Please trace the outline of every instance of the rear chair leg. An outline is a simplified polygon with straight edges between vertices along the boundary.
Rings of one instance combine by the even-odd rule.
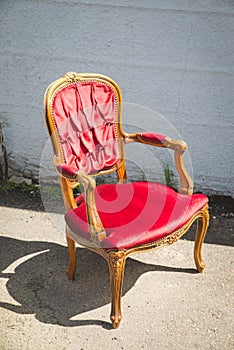
[[[74,280],[74,275],[76,267],[76,249],[74,240],[73,240],[67,236],[66,236],[68,247],[69,254],[70,260],[69,269],[68,267],[67,273],[68,279],[72,281]]]
[[[118,251],[120,252],[110,252],[108,255],[109,260],[108,260],[110,275],[110,283],[112,298],[111,314],[110,317],[112,324],[113,328],[118,328],[120,324],[121,318],[122,320],[121,304],[122,290],[124,275],[124,271],[126,260],[126,256],[124,252],[122,251]]]
[[[209,225],[209,217],[208,206],[203,209],[202,217],[199,217],[197,223],[197,228],[195,240],[194,252],[194,256],[195,262],[198,272],[203,272],[206,265],[205,261],[202,259],[202,255],[201,253],[202,249],[202,245]]]
[[[121,183],[119,184],[125,183],[127,182],[127,178],[126,167],[125,161],[124,161],[121,167],[117,169],[117,183]]]

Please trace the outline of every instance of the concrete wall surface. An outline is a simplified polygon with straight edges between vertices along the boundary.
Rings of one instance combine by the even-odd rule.
[[[11,174],[37,178],[42,152],[48,138],[43,117],[43,95],[46,88],[50,83],[68,71],[101,73],[110,77],[118,83],[122,91],[124,101],[133,104],[137,104],[161,114],[176,130],[189,145],[189,154],[192,160],[193,176],[197,189],[207,193],[216,192],[234,196],[234,159],[233,155],[234,97],[234,0],[158,0],[37,0],[0,0],[0,79],[1,83],[0,106],[0,122],[2,126]],[[148,122],[142,115],[142,129],[163,132],[152,122]]]

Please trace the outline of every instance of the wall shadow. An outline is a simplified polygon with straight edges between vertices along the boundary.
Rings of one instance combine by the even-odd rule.
[[[65,272],[68,265],[68,253],[66,247],[58,244],[52,243],[31,241],[31,242],[4,237],[0,237],[0,266],[1,270],[0,277],[8,278],[6,285],[7,290],[10,296],[21,305],[16,305],[6,302],[0,302],[0,307],[4,308],[19,314],[35,314],[35,318],[39,321],[48,324],[55,324],[70,327],[95,324],[107,329],[111,329],[111,323],[98,320],[71,320],[71,318],[84,312],[90,311],[110,303],[109,274],[107,262],[101,256],[86,249],[77,248],[77,269],[74,282],[69,282]],[[185,269],[146,264],[129,258],[127,261],[123,293],[124,296],[134,285],[139,277],[146,272],[153,271],[182,272],[180,273],[196,273],[196,269]],[[40,254],[33,256],[28,256],[28,259],[18,264],[13,273],[9,273],[10,265],[23,257],[27,258],[27,255],[40,252]],[[107,315],[107,321],[110,315]]]

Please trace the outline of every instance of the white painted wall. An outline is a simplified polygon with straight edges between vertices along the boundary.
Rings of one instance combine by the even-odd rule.
[[[43,117],[43,93],[48,84],[68,71],[95,72],[107,75],[116,81],[122,89],[124,101],[139,104],[159,112],[172,123],[189,145],[190,155],[192,159],[194,179],[197,190],[219,192],[234,195],[233,127],[234,123],[234,0],[203,0],[198,1],[186,0],[80,0],[0,0],[0,77],[1,83],[0,106],[0,121],[4,126],[4,134],[10,166],[27,176],[37,177],[41,154],[47,138]],[[151,130],[151,126],[143,119],[143,128]]]

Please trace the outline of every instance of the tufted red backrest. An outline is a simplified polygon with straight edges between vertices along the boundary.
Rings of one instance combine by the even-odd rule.
[[[116,128],[116,109],[118,108],[114,89],[110,85],[97,81],[78,81],[62,88],[54,95],[52,105],[52,117],[56,126],[65,163],[78,169],[82,169],[87,174],[97,173],[99,171],[108,169],[117,163],[119,159],[119,152]]]

